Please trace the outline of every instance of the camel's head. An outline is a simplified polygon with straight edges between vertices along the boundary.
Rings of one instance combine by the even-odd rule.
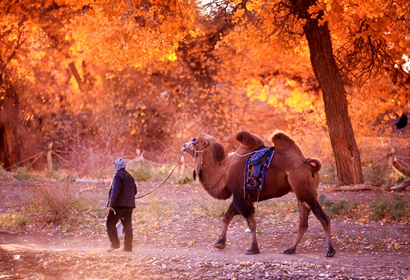
[[[191,142],[186,142],[181,148],[182,151],[187,153],[191,155],[191,156],[195,156],[196,151],[197,152],[202,152],[213,143],[216,143],[216,139],[215,138],[211,136],[206,134],[202,134],[197,138],[193,138]]]
[[[194,144],[196,143],[196,138],[193,138],[192,141],[187,142],[182,145],[181,150],[183,152],[190,154],[192,156],[196,155],[195,154]]]

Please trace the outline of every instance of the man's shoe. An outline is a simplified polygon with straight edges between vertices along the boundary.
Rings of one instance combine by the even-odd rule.
[[[123,251],[126,252],[132,252],[132,249],[130,249],[124,248]]]
[[[110,252],[116,249],[117,249],[121,248],[119,246],[117,247],[111,247],[106,251],[109,252]]]

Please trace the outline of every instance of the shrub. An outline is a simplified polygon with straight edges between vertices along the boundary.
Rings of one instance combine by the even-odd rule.
[[[178,184],[189,184],[193,183],[194,179],[193,181],[193,178],[187,176],[183,176],[178,182]]]
[[[30,175],[27,167],[21,167],[16,170],[16,175],[15,173],[14,178],[20,181],[26,181],[31,179],[31,175]]]
[[[0,180],[5,181],[7,181],[12,180],[11,176],[9,174],[4,168],[3,163],[0,163]]]
[[[398,194],[390,194],[386,195],[378,195],[376,200],[371,203],[369,207],[371,214],[370,218],[373,220],[380,220],[386,218],[390,218],[394,220],[397,220],[405,216],[408,211],[406,211],[406,206],[405,201],[403,196]]]
[[[23,202],[25,214],[37,222],[43,224],[53,224],[66,225],[77,224],[79,223],[78,214],[84,212],[88,205],[81,196],[77,196],[73,193],[69,191],[69,186],[59,188],[43,185],[35,187],[29,191],[27,200]]]
[[[141,163],[134,168],[136,169],[130,168],[129,170],[130,174],[134,177],[136,181],[147,181],[151,179],[153,175],[153,170],[151,164],[150,164],[146,162],[143,162]]]
[[[28,218],[24,215],[21,213],[8,213],[4,214],[0,214],[0,227],[2,228],[6,228],[14,230],[24,228],[28,222]]]
[[[351,210],[357,206],[357,203],[343,198],[343,199],[336,201],[335,202],[327,199],[325,195],[322,194],[319,198],[319,201],[324,208],[325,208],[325,212],[330,216],[332,217],[337,216],[344,216],[348,214]]]
[[[46,175],[49,178],[56,179],[54,180],[62,181],[75,182],[76,177],[75,176],[75,175],[70,172],[71,171],[61,169],[57,169],[57,170],[48,171]]]

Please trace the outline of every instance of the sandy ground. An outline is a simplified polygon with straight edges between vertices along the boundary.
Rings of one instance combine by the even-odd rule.
[[[65,231],[59,226],[39,227],[31,225],[15,234],[0,232],[0,279],[406,279],[410,279],[410,225],[406,223],[379,222],[338,216],[332,219],[333,237],[337,252],[334,258],[325,258],[326,248],[324,233],[318,221],[311,215],[309,229],[299,244],[296,254],[286,255],[280,253],[291,244],[296,233],[298,222],[298,213],[292,205],[297,205],[292,193],[274,201],[258,203],[258,240],[261,253],[257,255],[246,255],[245,251],[250,247],[250,234],[246,232],[247,227],[244,218],[236,217],[229,228],[227,247],[221,251],[213,247],[220,233],[221,216],[217,214],[225,205],[220,206],[197,185],[178,185],[166,184],[163,188],[137,201],[138,205],[134,212],[134,250],[130,253],[119,250],[106,252],[109,246],[105,230],[104,217],[89,217],[89,223]],[[8,213],[16,209],[29,189],[39,184],[59,184],[55,182],[1,182],[1,213]],[[106,183],[84,183],[70,184],[71,189],[82,193],[86,199],[97,199],[103,206],[108,187]],[[334,192],[320,188],[320,194],[326,195],[327,199],[336,201],[342,199],[364,204],[379,195],[373,192]],[[139,183],[140,195],[156,187],[158,183]],[[138,215],[147,208],[151,209],[148,217]],[[406,197],[408,206],[409,191],[400,193]],[[280,211],[276,207],[290,207]]]

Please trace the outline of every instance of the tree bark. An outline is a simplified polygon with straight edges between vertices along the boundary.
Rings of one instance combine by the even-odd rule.
[[[334,57],[333,52],[330,34],[327,23],[320,25],[318,18],[312,18],[308,12],[309,7],[316,2],[313,0],[292,0],[292,4],[299,17],[305,19],[306,23],[303,27],[309,46],[311,63],[316,77],[322,90],[328,129],[335,160],[338,180],[341,185],[345,185],[360,184],[364,182],[361,164],[360,154],[356,143],[352,126],[348,113],[348,107],[347,96],[341,76]]]
[[[0,164],[4,164],[3,168],[8,168],[20,161],[20,147],[17,132],[17,124],[19,108],[19,97],[16,91],[7,77],[5,69],[6,69],[6,65],[0,57],[0,90],[4,91],[3,98],[0,102]]]

